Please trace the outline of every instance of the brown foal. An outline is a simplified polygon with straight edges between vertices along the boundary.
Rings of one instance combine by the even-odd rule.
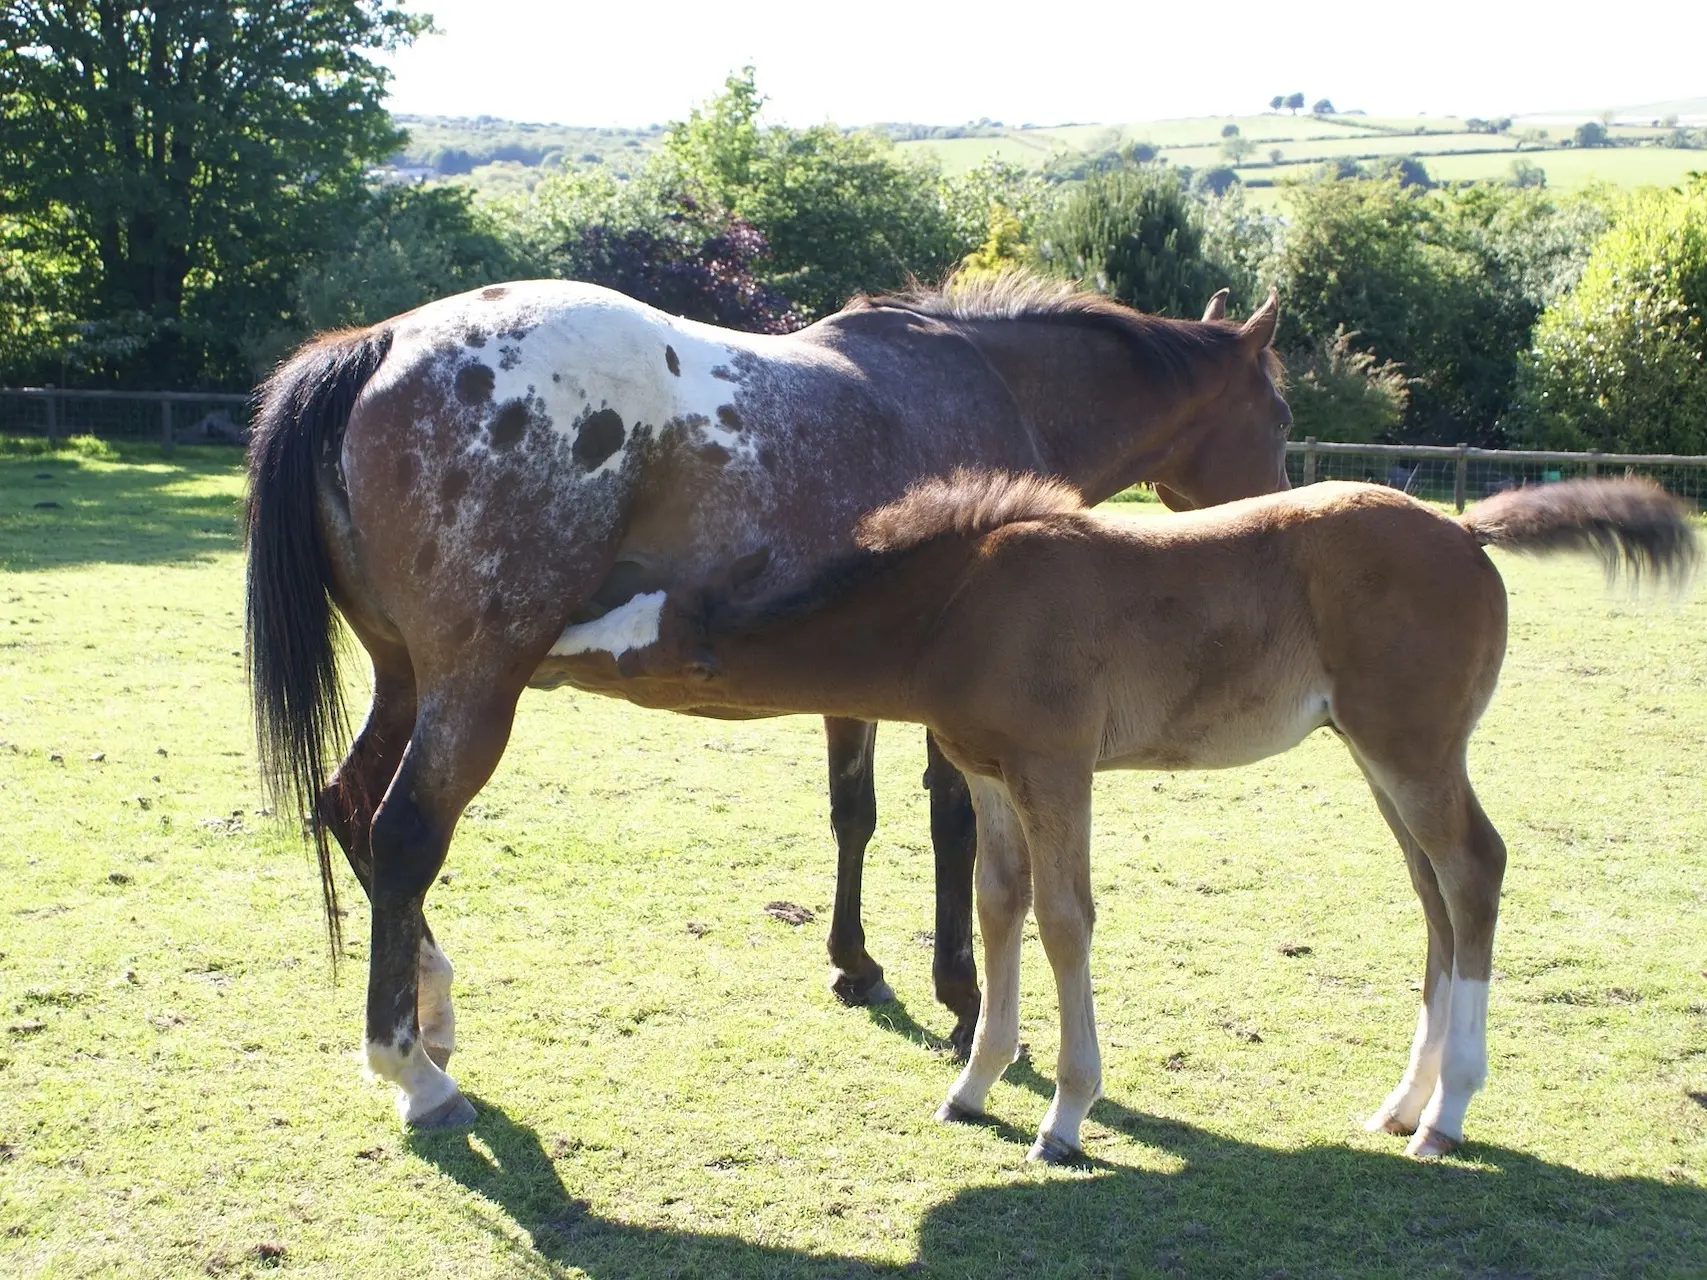
[[[669,608],[657,648],[668,671],[697,670],[702,704],[923,722],[971,783],[978,824],[977,894],[988,984],[969,1062],[938,1114],[946,1120],[975,1116],[1017,1049],[1019,940],[1029,904],[1056,979],[1062,1023],[1056,1091],[1030,1155],[1055,1162],[1078,1154],[1080,1123],[1100,1092],[1101,1074],[1088,963],[1093,917],[1089,854],[1092,773],[1100,767],[1177,770],[1237,766],[1285,751],[1324,725],[1346,742],[1404,853],[1426,917],[1428,943],[1422,1005],[1408,1067],[1368,1126],[1412,1136],[1409,1154],[1436,1156],[1461,1141],[1466,1106],[1486,1076],[1485,1024],[1492,946],[1506,852],[1466,775],[1466,744],[1495,687],[1507,639],[1506,592],[1484,545],[1535,551],[1590,549],[1616,567],[1684,579],[1695,561],[1694,533],[1678,505],[1658,487],[1630,480],[1579,481],[1500,494],[1455,520],[1388,488],[1335,482],[1148,522],[1089,513],[1069,486],[1033,478],[956,473],[865,517],[857,532],[864,554],[845,560],[804,591],[759,606],[723,594],[678,599]],[[675,695],[668,679],[656,687],[663,704]]]

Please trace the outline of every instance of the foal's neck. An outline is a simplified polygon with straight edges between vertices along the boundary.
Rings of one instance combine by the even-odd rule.
[[[1052,471],[1077,486],[1091,506],[1157,473],[1179,442],[1204,394],[1200,379],[1149,377],[1136,368],[1126,337],[1105,328],[1061,319],[965,321],[967,331],[1009,389]]]

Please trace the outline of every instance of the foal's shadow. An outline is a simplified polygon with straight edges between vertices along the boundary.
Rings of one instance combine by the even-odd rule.
[[[1707,1189],[1690,1181],[1592,1177],[1516,1152],[1475,1143],[1464,1148],[1472,1163],[1419,1164],[1398,1153],[1358,1151],[1341,1144],[1279,1152],[1103,1100],[1090,1118],[1130,1139],[1120,1165],[1089,1159],[1080,1174],[973,1187],[928,1210],[918,1227],[915,1261],[903,1267],[750,1242],[737,1236],[622,1222],[601,1216],[567,1191],[538,1135],[490,1102],[474,1098],[480,1117],[469,1131],[415,1135],[411,1149],[505,1213],[516,1230],[486,1224],[513,1273],[553,1275],[568,1267],[600,1280],[671,1276],[796,1278],[815,1280],[902,1274],[979,1277],[1008,1274],[1299,1277],[1334,1274],[1523,1276],[1690,1275],[1707,1273]],[[1008,1070],[1007,1079],[1047,1098],[1054,1086],[1023,1058]],[[987,1130],[1010,1143],[1016,1168],[1033,1134],[1012,1124],[991,1120]]]

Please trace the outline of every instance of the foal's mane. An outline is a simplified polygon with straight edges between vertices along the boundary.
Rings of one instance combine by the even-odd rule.
[[[899,553],[944,536],[974,537],[1008,524],[1085,511],[1081,494],[1065,481],[1033,475],[956,468],[948,477],[935,477],[915,483],[901,499],[867,513],[856,525],[855,537],[858,546],[875,553]]]
[[[1200,371],[1206,361],[1214,361],[1236,347],[1240,329],[1236,322],[1179,320],[1140,312],[1104,295],[1065,280],[1048,278],[1020,268],[997,273],[951,277],[939,287],[917,286],[895,295],[855,296],[843,310],[900,310],[944,320],[965,322],[1028,321],[1080,326],[1109,332],[1123,339],[1143,375],[1172,380],[1188,379]],[[1269,362],[1270,375],[1278,375],[1278,364]]]
[[[752,603],[736,602],[717,592],[704,595],[697,601],[698,624],[705,638],[748,633],[834,605],[842,597],[927,545],[953,538],[970,540],[1009,524],[1082,514],[1087,510],[1078,491],[1064,481],[1032,475],[958,469],[949,475],[916,482],[901,499],[867,513],[856,525],[855,540],[859,550],[831,561],[810,581],[783,595]]]

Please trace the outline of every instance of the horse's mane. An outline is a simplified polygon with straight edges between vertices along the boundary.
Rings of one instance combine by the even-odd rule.
[[[1185,380],[1201,369],[1203,361],[1223,354],[1235,348],[1240,326],[1234,322],[1182,320],[1142,313],[1106,296],[1070,282],[1015,268],[996,273],[951,277],[939,287],[917,286],[897,294],[854,297],[843,310],[892,309],[953,321],[1033,321],[1080,325],[1113,333],[1124,340],[1141,371],[1151,377]]]
[[[901,552],[943,536],[973,537],[1011,523],[1085,511],[1081,494],[1065,481],[1037,476],[958,468],[947,477],[930,478],[914,484],[901,499],[865,514],[855,528],[856,543],[866,550],[879,553]]]

